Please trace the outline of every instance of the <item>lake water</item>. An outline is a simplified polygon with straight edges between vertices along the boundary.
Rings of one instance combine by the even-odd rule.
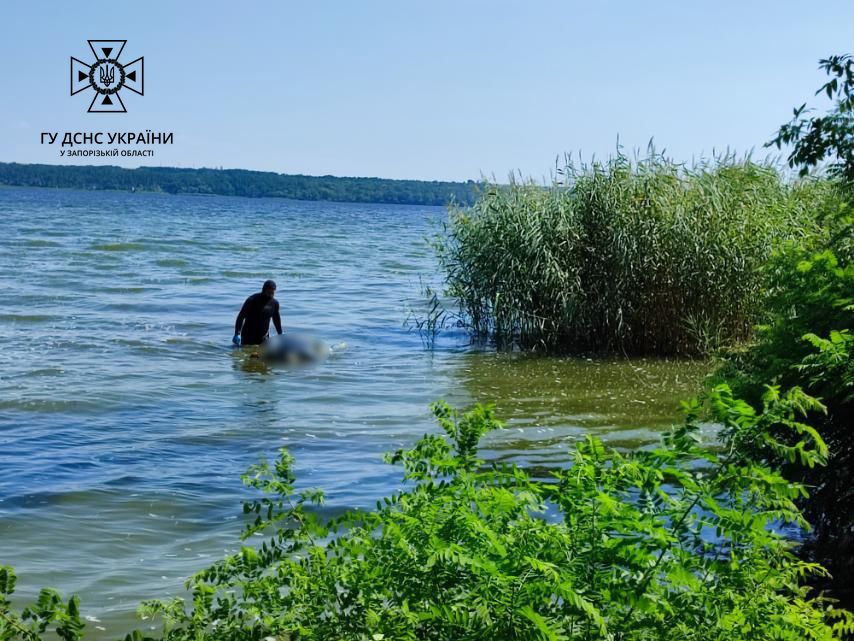
[[[472,347],[461,330],[442,332],[431,350],[404,323],[411,308],[419,309],[422,283],[436,283],[435,262],[425,239],[447,215],[441,208],[24,189],[0,189],[0,285],[0,563],[16,567],[23,597],[46,585],[80,594],[91,626],[87,638],[112,638],[124,632],[140,599],[181,593],[183,579],[238,546],[242,500],[248,496],[238,477],[250,464],[286,445],[297,458],[300,484],[324,488],[329,512],[371,504],[396,488],[401,470],[382,463],[382,452],[412,444],[421,434],[435,430],[428,405],[441,397],[458,406],[493,400],[509,428],[486,438],[485,457],[513,461],[543,471],[567,464],[570,445],[590,432],[623,449],[646,445],[678,417],[678,400],[694,394],[706,369],[705,364],[648,360],[594,362],[581,359],[529,358]],[[312,334],[339,347],[324,365],[299,370],[266,367],[230,346],[235,316],[244,298],[271,277],[277,280],[285,330]]]

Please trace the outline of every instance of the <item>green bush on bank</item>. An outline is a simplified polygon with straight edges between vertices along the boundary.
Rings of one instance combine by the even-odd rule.
[[[555,473],[551,482],[537,481],[515,466],[486,466],[476,455],[481,436],[500,426],[489,407],[478,406],[463,415],[440,403],[433,408],[444,435],[426,435],[412,449],[391,454],[388,460],[404,465],[406,488],[378,503],[376,511],[356,511],[323,523],[311,508],[323,500],[319,490],[296,490],[291,457],[284,450],[275,464],[251,468],[244,481],[265,494],[243,508],[253,519],[243,534],[272,533],[260,546],[246,547],[188,580],[191,599],[144,603],[142,614],[164,620],[161,638],[169,641],[358,640],[506,641],[512,640],[699,640],[838,639],[854,631],[854,618],[802,588],[803,577],[824,571],[820,566],[797,559],[783,531],[785,524],[806,525],[794,501],[808,490],[743,452],[757,451],[760,444],[810,465],[820,465],[828,453],[818,434],[799,419],[818,404],[798,390],[783,394],[769,387],[759,414],[723,386],[710,391],[705,405],[738,446],[720,453],[700,444],[698,422],[703,406],[697,401],[685,404],[686,422],[665,436],[659,448],[620,456],[591,436],[574,448],[572,468]],[[3,569],[0,582],[0,640],[41,639],[46,628],[55,626],[62,639],[79,639],[83,632],[75,599],[66,605],[50,590],[20,615],[10,610],[11,570]],[[126,639],[140,641],[151,637],[136,631]]]
[[[827,443],[831,456],[827,467],[804,466],[798,461],[778,457],[766,449],[756,454],[785,469],[788,476],[812,487],[810,498],[802,501],[802,508],[815,528],[807,549],[812,558],[818,559],[833,572],[833,583],[819,582],[831,586],[835,595],[849,603],[854,603],[854,434],[854,271],[854,212],[846,208],[828,225],[833,233],[817,247],[790,246],[776,254],[769,263],[768,321],[758,328],[755,341],[745,350],[729,351],[716,377],[729,381],[739,395],[758,408],[766,380],[784,386],[800,386],[820,399],[826,410],[811,422]]]
[[[473,207],[452,209],[445,233],[435,243],[450,295],[458,299],[463,317],[475,333],[494,337],[499,342],[559,351],[640,354],[698,354],[724,343],[747,338],[762,309],[763,291],[761,268],[774,248],[786,240],[807,238],[819,232],[816,214],[834,206],[834,189],[822,181],[786,182],[774,167],[726,158],[685,168],[653,152],[648,158],[634,162],[622,155],[583,166],[568,165],[552,188],[515,182],[505,189],[490,185]]]
[[[770,146],[792,145],[788,163],[803,175],[816,168],[825,170],[837,180],[843,201],[835,211],[826,212],[822,219],[823,234],[798,244],[787,244],[774,254],[767,267],[768,295],[766,301],[767,316],[750,346],[727,353],[717,376],[730,382],[738,394],[758,408],[764,384],[771,382],[785,386],[800,386],[821,400],[827,410],[812,422],[828,445],[831,454],[827,467],[814,468],[781,458],[767,451],[756,454],[783,468],[787,475],[811,486],[811,496],[799,503],[816,530],[802,550],[805,557],[819,560],[832,571],[832,580],[816,581],[850,607],[854,605],[854,421],[854,225],[854,56],[837,54],[819,62],[829,79],[816,93],[833,101],[828,112],[819,115],[801,105],[790,123],[782,126]]]

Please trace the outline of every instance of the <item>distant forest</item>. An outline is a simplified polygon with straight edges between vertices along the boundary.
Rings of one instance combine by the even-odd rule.
[[[0,163],[0,185],[95,190],[114,190],[253,197],[278,197],[304,200],[429,205],[446,205],[452,201],[465,206],[474,202],[479,184],[473,181],[450,182],[351,177],[294,175],[236,169],[192,169],[161,167],[142,167],[130,169],[113,166],[91,166]]]

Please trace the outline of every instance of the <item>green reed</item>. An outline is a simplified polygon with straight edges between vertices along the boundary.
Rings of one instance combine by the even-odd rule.
[[[762,266],[780,241],[812,236],[818,232],[817,214],[831,199],[832,187],[820,181],[788,182],[775,167],[726,156],[684,167],[652,151],[645,159],[633,160],[621,154],[602,162],[566,164],[550,187],[514,180],[507,186],[486,184],[482,195],[472,208],[454,208],[436,247],[451,295],[456,298],[472,331],[504,343],[558,351],[639,354],[699,354],[727,342],[746,339],[761,312],[763,295]]]

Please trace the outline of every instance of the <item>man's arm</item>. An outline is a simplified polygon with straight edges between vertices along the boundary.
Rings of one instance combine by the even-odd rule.
[[[278,302],[277,302],[274,314],[273,313],[272,319],[277,332],[280,336],[283,333],[281,319],[280,315]]]
[[[242,306],[240,311],[236,319],[234,332],[235,336],[239,335],[246,316],[248,301],[249,301],[248,297]]]

